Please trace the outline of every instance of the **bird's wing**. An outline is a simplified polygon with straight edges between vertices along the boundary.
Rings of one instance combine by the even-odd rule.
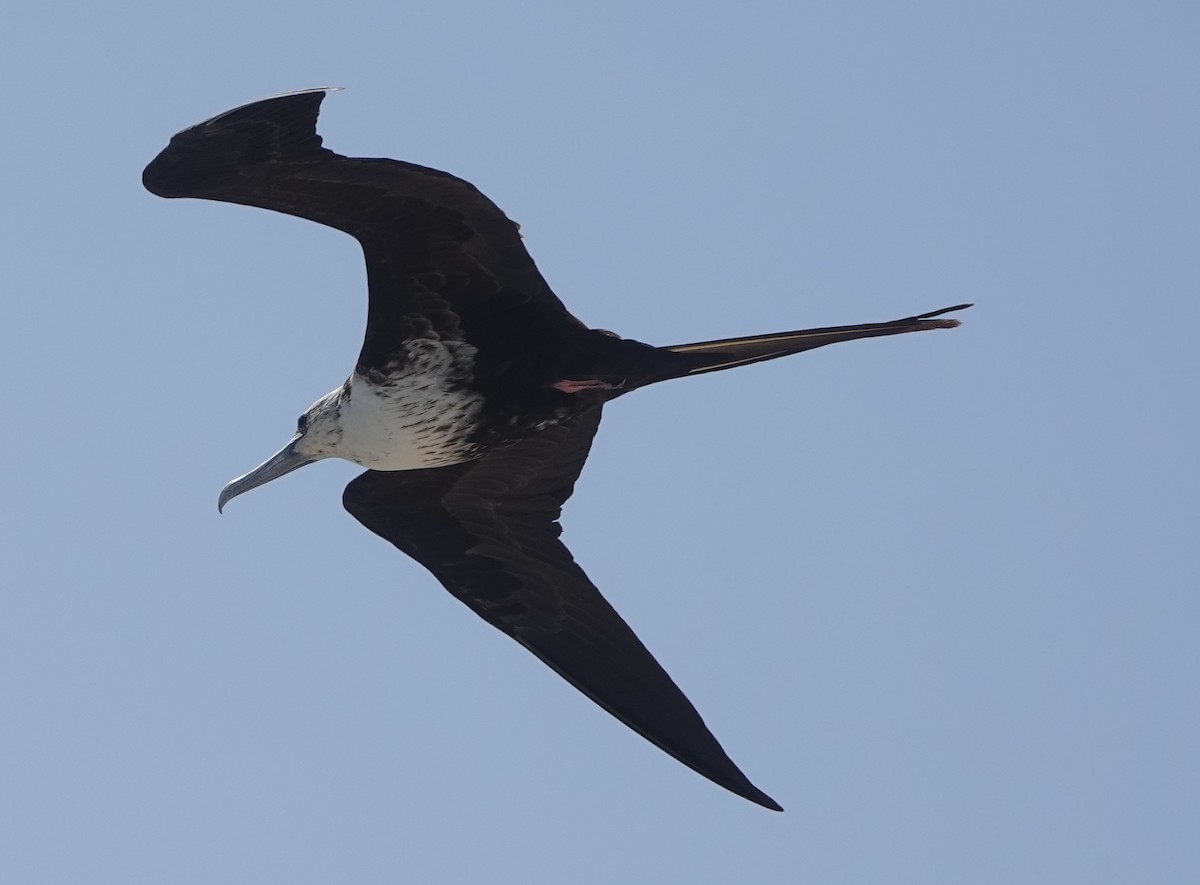
[[[366,258],[370,296],[367,332],[358,365],[360,373],[395,361],[398,343],[431,335],[444,339],[470,338],[471,328],[486,330],[508,325],[530,332],[582,327],[549,288],[522,243],[516,224],[474,186],[445,172],[391,159],[348,158],[324,148],[315,123],[326,90],[313,90],[277,96],[234,109],[176,134],[142,174],[145,187],[157,196],[201,198],[260,207],[316,221],[351,234],[361,243]]]
[[[475,461],[443,468],[397,472],[366,471],[347,486],[343,504],[356,519],[428,568],[450,592],[488,622],[516,640],[591,699],[654,744],[714,782],[758,804],[777,810],[781,807],[751,783],[726,754],[688,699],[586,576],[559,539],[561,507],[571,493],[586,458],[601,416],[598,408]]]

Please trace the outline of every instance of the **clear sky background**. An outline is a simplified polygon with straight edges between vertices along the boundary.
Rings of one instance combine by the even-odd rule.
[[[0,881],[7,883],[922,883],[1194,883],[1200,880],[1197,336],[1200,324],[1200,7],[1191,2],[255,3],[24,4],[5,11],[0,356],[4,382],[0,622]],[[285,443],[301,410],[345,378],[357,353],[366,307],[359,247],[334,230],[244,207],[156,199],[141,189],[140,171],[175,131],[230,107],[289,89],[344,85],[326,101],[320,130],[335,151],[435,165],[474,182],[516,220],[549,283],[586,322],[657,344],[892,318],[973,300],[962,329],[841,345],[781,362],[647,389],[612,406],[566,518],[566,538],[581,563],[691,697],[735,761],[788,811],[775,815],[714,787],[624,728],[447,595],[430,576],[341,511],[340,491],[357,469],[327,461],[239,499],[218,517],[217,491]]]

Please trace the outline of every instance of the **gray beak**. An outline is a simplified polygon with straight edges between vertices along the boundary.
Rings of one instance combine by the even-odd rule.
[[[224,506],[235,497],[319,459],[298,453],[295,447],[300,438],[298,434],[282,449],[266,461],[248,473],[234,480],[225,486],[219,497],[218,510],[222,511]]]

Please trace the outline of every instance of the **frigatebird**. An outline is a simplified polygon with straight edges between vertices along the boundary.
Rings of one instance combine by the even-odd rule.
[[[489,623],[517,641],[593,701],[661,749],[726,789],[769,809],[783,810],[736,767],[680,689],[586,576],[559,538],[561,508],[574,489],[607,402],[649,384],[764,361],[842,341],[957,326],[958,320],[938,318],[967,304],[889,322],[821,328],[659,347],[588,327],[569,313],[541,276],[512,221],[474,186],[445,172],[391,159],[348,158],[324,148],[315,128],[325,88],[280,95],[234,109],[178,133],[143,172],[144,187],[163,198],[191,197],[255,206],[315,221],[350,234],[362,244],[368,277],[369,305],[365,340],[350,378],[301,414],[293,437],[278,453],[223,488],[217,505],[313,461],[337,456],[368,468],[344,490],[343,505],[362,524],[429,569],[447,590]]]

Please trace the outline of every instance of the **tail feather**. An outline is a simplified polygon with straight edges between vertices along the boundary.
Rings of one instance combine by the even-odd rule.
[[[660,350],[691,357],[686,364],[678,364],[679,370],[657,380],[716,371],[773,359],[809,350],[829,344],[863,338],[898,334],[942,328],[953,328],[961,324],[955,319],[934,319],[944,314],[968,308],[970,303],[950,307],[891,322],[818,328],[739,338],[717,340],[664,347]]]

